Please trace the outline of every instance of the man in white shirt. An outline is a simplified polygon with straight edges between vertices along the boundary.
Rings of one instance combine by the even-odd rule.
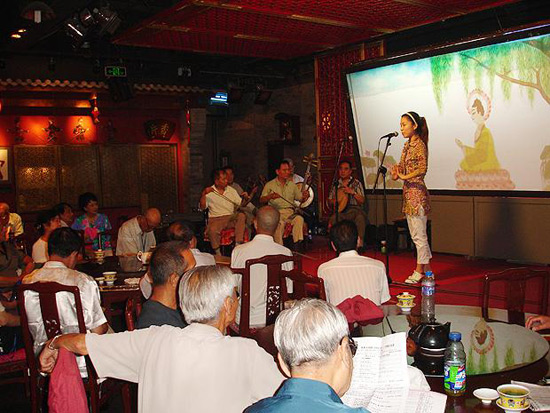
[[[181,241],[187,243],[191,252],[195,259],[195,266],[216,265],[215,257],[211,254],[200,251],[197,247],[197,240],[193,230],[191,227],[192,225],[183,221],[175,221],[170,224],[167,231],[168,238],[173,241]]]
[[[41,353],[40,360],[43,371],[50,372],[54,367],[58,348],[64,348],[79,354],[89,355],[99,376],[116,378],[138,383],[138,412],[163,412],[240,413],[251,403],[272,395],[284,379],[271,356],[250,339],[224,336],[227,328],[234,320],[239,302],[236,289],[238,280],[229,268],[220,266],[196,267],[184,275],[179,288],[180,305],[186,320],[192,324],[183,329],[171,326],[151,327],[147,329],[100,336],[92,334],[65,335],[51,340]]]
[[[238,246],[233,250],[231,258],[231,268],[245,268],[247,260],[259,258],[270,255],[283,255],[292,256],[292,252],[287,248],[275,242],[273,236],[278,226],[280,217],[278,210],[270,206],[265,206],[260,208],[255,219],[254,223],[257,233],[253,240],[245,244]],[[265,265],[256,265],[250,268],[250,315],[249,322],[251,327],[263,327],[266,323],[267,276],[267,270]],[[285,270],[292,270],[293,266],[292,261],[282,265]],[[240,320],[240,306],[237,312],[237,320]],[[291,291],[291,285],[289,285],[289,291]]]
[[[221,169],[216,169],[213,174],[214,176],[214,185],[206,188],[202,192],[199,205],[202,210],[208,208],[208,222],[206,230],[212,247],[217,255],[221,255],[220,248],[220,236],[223,229],[235,227],[235,241],[237,245],[241,244],[244,239],[244,235],[246,218],[244,213],[237,209],[246,203],[232,187],[228,186],[227,177],[226,173]]]
[[[378,306],[390,299],[389,288],[384,264],[380,261],[359,255],[356,250],[358,241],[358,229],[352,221],[345,220],[337,223],[330,229],[330,239],[332,247],[339,256],[321,265],[318,269],[318,276],[324,280],[327,301],[337,306],[346,299],[359,295],[372,301]]]
[[[21,217],[16,213],[10,213],[9,204],[0,201],[0,231],[9,231],[9,236],[17,237],[23,234],[24,230]]]
[[[93,333],[102,334],[107,333],[108,325],[101,307],[99,288],[93,278],[83,273],[74,270],[81,247],[81,238],[75,231],[69,228],[58,228],[51,234],[48,241],[49,259],[42,268],[36,270],[24,277],[23,284],[29,284],[40,282],[54,282],[79,288],[86,328]],[[36,353],[40,351],[47,339],[38,295],[32,292],[25,292],[25,305],[27,313],[29,328],[34,340],[34,349]],[[73,296],[67,293],[58,293],[57,302],[60,319],[63,323],[62,331],[67,333],[78,332],[78,323]],[[84,358],[79,358],[78,362],[82,377],[87,376]]]
[[[123,256],[136,255],[139,251],[148,253],[151,248],[156,246],[156,241],[153,230],[160,225],[162,217],[160,211],[156,208],[149,208],[144,215],[139,215],[123,223],[118,232],[116,251],[116,256]]]

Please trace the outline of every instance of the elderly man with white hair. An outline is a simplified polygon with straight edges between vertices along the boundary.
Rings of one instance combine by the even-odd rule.
[[[324,301],[316,299],[303,299],[290,309],[282,312],[276,320],[274,331],[275,344],[278,350],[278,359],[282,369],[291,378],[286,380],[274,396],[263,400],[249,407],[245,413],[307,412],[326,413],[333,412],[368,412],[363,408],[354,408],[344,405],[340,398],[349,389],[353,370],[353,358],[356,348],[353,340],[349,337],[348,323],[342,312],[332,305]]]
[[[242,412],[245,407],[258,400],[273,394],[284,379],[272,358],[252,340],[238,337],[224,337],[226,329],[234,320],[238,303],[237,288],[237,278],[227,267],[215,266],[202,266],[185,273],[179,287],[180,305],[189,326],[183,329],[170,326],[152,327],[147,329],[101,336],[93,334],[69,334],[56,337],[49,341],[39,357],[43,371],[50,372],[54,367],[59,347],[78,354],[89,355],[99,376],[116,378],[138,383],[138,412]]]

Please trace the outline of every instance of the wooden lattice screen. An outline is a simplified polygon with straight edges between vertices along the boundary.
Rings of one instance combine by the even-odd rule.
[[[177,211],[177,202],[178,198],[176,166],[176,147],[168,145],[142,145],[139,147],[140,153],[140,163],[142,198],[142,203],[149,206],[157,207],[163,211]]]
[[[178,201],[176,151],[175,145],[108,145],[34,146],[17,145],[14,149],[17,201],[17,212],[33,212],[49,208],[61,201],[68,202],[76,207],[79,194],[90,191],[96,194],[100,200],[101,207],[155,206],[164,211],[177,211]]]
[[[136,206],[140,205],[140,184],[139,180],[138,147],[135,145],[110,145],[100,147],[100,157],[103,197],[103,206],[110,207]]]

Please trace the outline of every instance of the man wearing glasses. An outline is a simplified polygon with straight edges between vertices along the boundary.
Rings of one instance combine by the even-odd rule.
[[[314,299],[304,299],[299,301],[290,309],[281,312],[276,321],[274,331],[274,339],[278,352],[278,358],[282,371],[289,377],[274,396],[260,401],[248,408],[245,413],[261,412],[265,413],[286,412],[368,412],[363,408],[354,408],[344,405],[340,399],[350,387],[353,369],[353,357],[357,348],[349,335],[348,322],[342,312],[332,305],[322,300]]]
[[[156,208],[149,208],[145,213],[127,221],[119,228],[116,249],[116,256],[127,256],[136,255],[139,251],[148,253],[151,248],[156,246],[156,240],[153,231],[161,224],[161,212]]]

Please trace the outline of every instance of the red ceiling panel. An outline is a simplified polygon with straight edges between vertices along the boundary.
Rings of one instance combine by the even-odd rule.
[[[365,40],[382,33],[397,31],[430,23],[466,13],[509,3],[514,0],[362,0],[187,0],[143,22],[137,27],[124,32],[116,39],[116,43],[138,46],[213,53],[286,59],[306,55],[344,44]]]

